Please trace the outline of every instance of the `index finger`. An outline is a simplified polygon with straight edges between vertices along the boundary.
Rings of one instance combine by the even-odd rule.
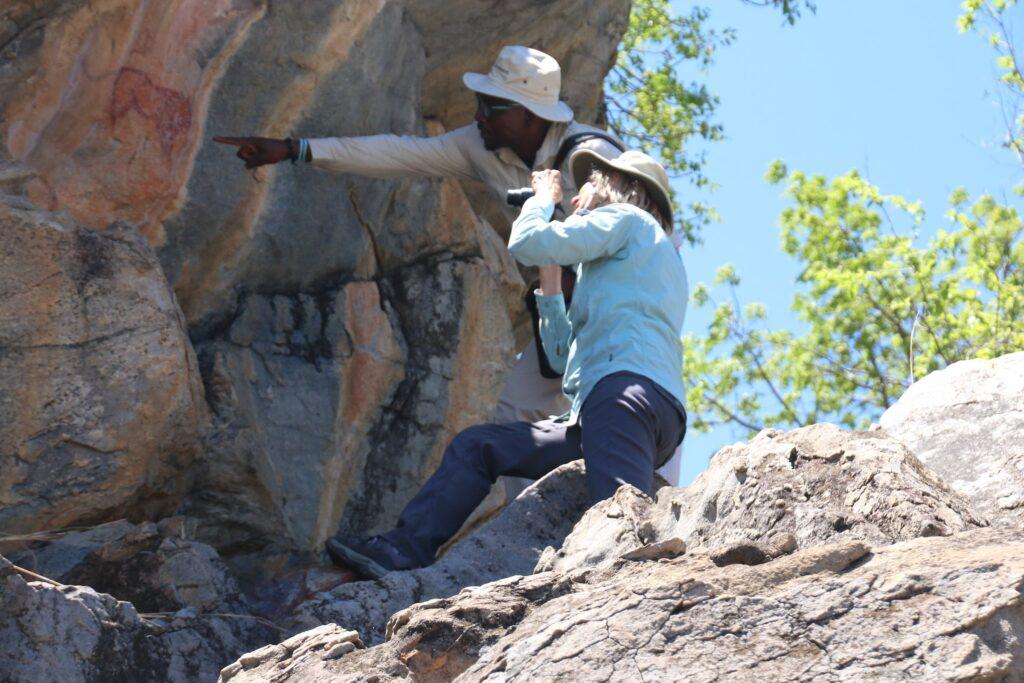
[[[249,143],[247,138],[239,137],[214,136],[213,141],[218,143],[232,145],[240,147],[250,144]]]

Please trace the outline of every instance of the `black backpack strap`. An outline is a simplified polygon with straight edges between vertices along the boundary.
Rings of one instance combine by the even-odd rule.
[[[593,139],[602,139],[608,142],[621,152],[625,152],[625,148],[621,142],[609,134],[597,131],[587,131],[565,137],[557,152],[554,163],[553,168],[559,171],[567,157],[574,147],[583,142]]]

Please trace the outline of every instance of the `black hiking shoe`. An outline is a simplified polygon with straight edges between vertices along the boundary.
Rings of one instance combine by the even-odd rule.
[[[357,538],[333,537],[327,540],[325,547],[329,556],[336,565],[352,568],[367,578],[378,579],[392,571],[399,571],[417,568],[421,566],[408,557],[386,539],[380,536],[374,536],[369,538]]]

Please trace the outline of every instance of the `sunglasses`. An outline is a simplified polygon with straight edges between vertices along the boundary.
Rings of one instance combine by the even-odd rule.
[[[484,118],[490,118],[496,114],[515,109],[520,108],[524,105],[512,102],[498,102],[486,100],[481,94],[476,94],[477,109]]]

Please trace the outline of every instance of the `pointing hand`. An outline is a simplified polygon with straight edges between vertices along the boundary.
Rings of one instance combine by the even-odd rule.
[[[217,136],[212,139],[218,143],[236,146],[238,150],[236,156],[245,162],[245,168],[252,169],[263,165],[274,164],[289,159],[291,154],[287,142],[284,140],[260,137],[233,137]]]

